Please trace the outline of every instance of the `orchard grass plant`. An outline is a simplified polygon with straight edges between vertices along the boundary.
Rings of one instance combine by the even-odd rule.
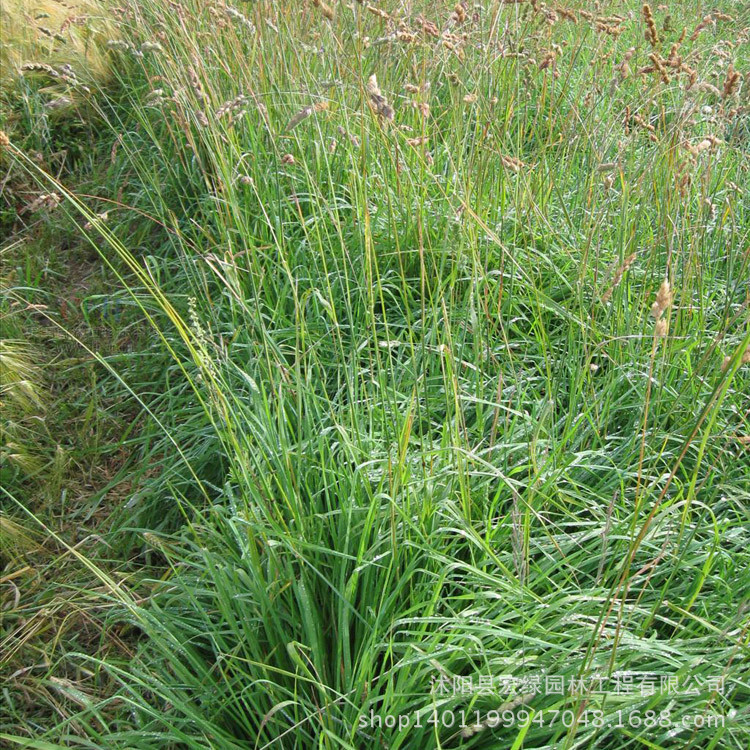
[[[70,542],[44,522],[19,483],[4,491],[8,534],[19,524],[58,543],[78,576],[56,584],[93,613],[100,635],[85,648],[54,649],[43,670],[16,668],[4,686],[0,739],[10,747],[49,748],[544,748],[747,748],[750,741],[750,91],[750,14],[745,3],[536,2],[406,3],[128,0],[99,8],[113,37],[103,43],[107,75],[67,80],[92,140],[77,172],[55,172],[30,153],[36,125],[9,105],[0,146],[3,171],[35,187],[18,214],[71,224],[117,281],[115,292],[90,315],[148,331],[135,350],[105,354],[86,344],[107,394],[141,414],[140,427],[121,436],[137,458],[125,467],[130,491],[107,505],[106,555]],[[31,636],[15,613],[22,597],[19,581],[5,591],[1,647],[16,654]],[[48,702],[46,714],[29,710],[30,694]],[[40,129],[55,109],[40,107]]]

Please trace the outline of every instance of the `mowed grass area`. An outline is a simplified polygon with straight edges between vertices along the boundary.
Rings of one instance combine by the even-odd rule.
[[[645,6],[631,0],[593,3],[257,2],[143,0],[87,5],[50,28],[28,2],[2,89],[3,322],[15,331],[3,355],[4,439],[12,443],[2,502],[2,744],[34,748],[599,748],[748,748],[750,735],[750,5],[730,0]],[[87,276],[71,305],[70,273]],[[43,344],[39,355],[19,343],[25,336]],[[67,38],[75,32],[76,53],[65,58]],[[59,445],[73,428],[68,460]],[[45,386],[57,406],[41,408]]]

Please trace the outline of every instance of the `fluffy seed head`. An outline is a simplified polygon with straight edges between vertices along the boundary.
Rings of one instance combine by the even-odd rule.
[[[660,286],[655,301],[651,307],[651,316],[658,322],[664,313],[670,306],[672,302],[672,291],[668,279],[665,279]]]

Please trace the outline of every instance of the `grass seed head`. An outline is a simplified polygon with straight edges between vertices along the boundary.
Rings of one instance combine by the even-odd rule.
[[[727,70],[722,92],[722,98],[725,99],[730,97],[737,91],[741,78],[741,74],[735,70],[733,64],[730,64]]]
[[[454,8],[453,12],[450,17],[452,22],[457,25],[462,24],[466,19],[467,15],[465,9],[461,3],[457,3]]]
[[[746,348],[741,357],[741,364],[743,365],[750,364],[750,347]],[[721,368],[721,372],[726,372],[731,364],[732,358],[730,355],[724,357]]]
[[[20,213],[33,213],[42,209],[53,210],[59,206],[62,200],[59,194],[54,192],[40,195],[38,197],[21,209]]]
[[[509,169],[514,173],[518,173],[527,165],[519,159],[515,157],[508,155],[500,154],[500,159],[503,166]]]
[[[672,291],[668,279],[665,279],[660,286],[654,302],[651,307],[651,315],[657,322],[661,319],[664,313],[671,306],[672,300]]]
[[[384,20],[390,20],[390,15],[385,11],[372,5],[368,4],[365,9],[372,14]]]
[[[329,6],[320,0],[313,0],[313,5],[319,9],[325,18],[330,21],[334,21],[335,14],[334,10]]]
[[[190,66],[188,69],[188,80],[191,88],[199,102],[204,103],[207,98],[199,77],[194,67]]]
[[[652,13],[651,7],[648,3],[644,3],[642,10],[646,27],[645,35],[646,39],[653,47],[657,47],[660,41]]]
[[[624,275],[629,269],[632,264],[635,261],[637,254],[633,253],[624,259],[622,264],[616,269],[609,286],[602,296],[601,301],[605,304],[609,301],[615,288],[619,285]]]
[[[393,108],[389,104],[386,98],[382,93],[377,81],[377,76],[374,74],[370,76],[366,85],[366,90],[373,108],[379,116],[387,120],[393,120],[395,115]]]

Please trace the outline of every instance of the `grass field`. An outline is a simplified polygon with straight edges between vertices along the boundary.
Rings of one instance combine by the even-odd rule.
[[[679,748],[747,750],[750,737],[750,3],[728,0],[650,5],[628,0],[478,3],[171,0],[74,2],[3,0],[0,109],[2,495],[0,506],[0,747],[133,749],[348,748]]]

